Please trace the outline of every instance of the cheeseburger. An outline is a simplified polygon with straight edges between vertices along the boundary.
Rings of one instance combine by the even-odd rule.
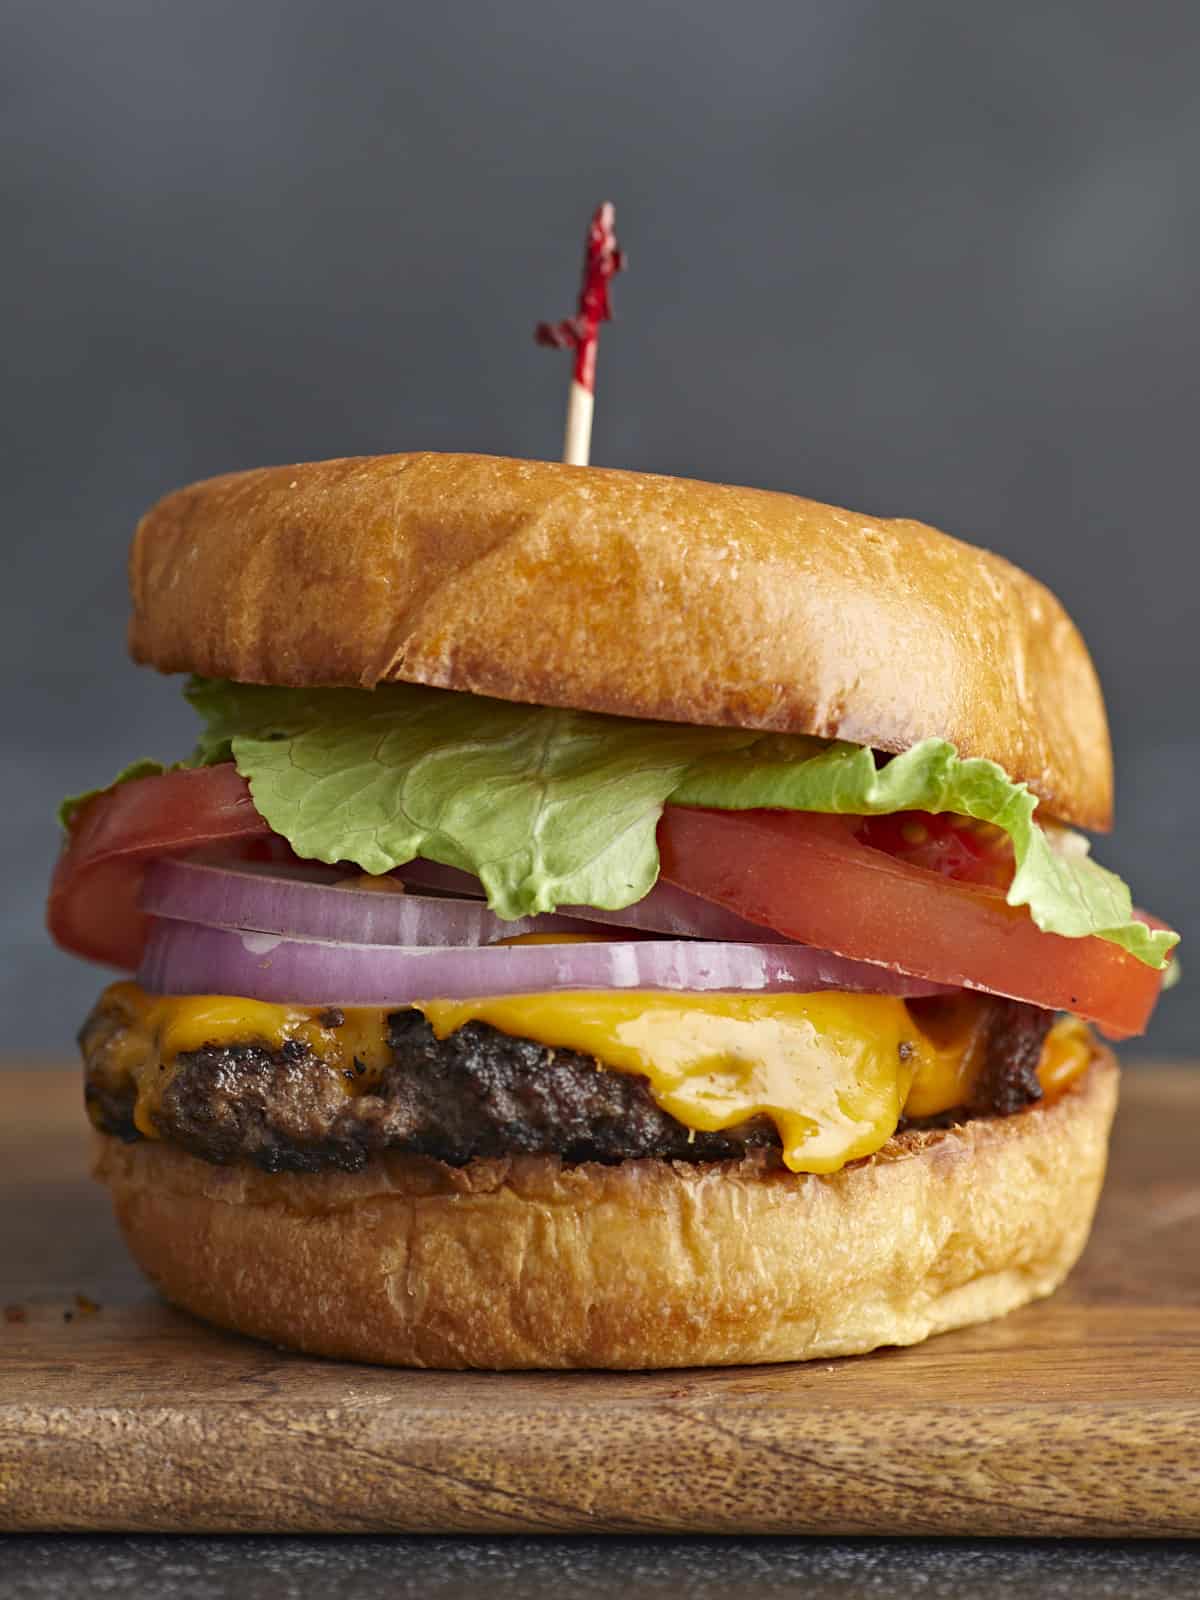
[[[50,893],[49,926],[61,946],[124,974],[103,992],[80,1034],[96,1163],[134,1258],[167,1299],[213,1323],[305,1352],[364,1361],[443,1368],[641,1368],[827,1358],[903,1344],[1004,1313],[1056,1288],[1083,1249],[1102,1180],[1118,1070],[1106,1042],[1141,1032],[1157,999],[1177,935],[1133,908],[1125,884],[1091,860],[1083,832],[1111,825],[1111,755],[1102,696],[1082,638],[1053,594],[1004,560],[913,521],[881,521],[783,494],[617,471],[468,455],[410,453],[225,475],[169,495],[142,520],[131,551],[133,658],[164,672],[184,672],[201,731],[192,755],[167,768],[145,760],[62,809],[67,834]]]

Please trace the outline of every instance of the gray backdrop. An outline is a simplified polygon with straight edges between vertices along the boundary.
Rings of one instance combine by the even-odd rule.
[[[1119,764],[1119,827],[1101,856],[1131,878],[1144,904],[1200,933],[1200,874],[1192,820],[1199,773],[1195,508],[1200,6],[1124,0],[993,4],[959,0],[598,0],[590,7],[541,0],[425,5],[266,0],[9,0],[0,19],[4,464],[2,921],[3,1049],[62,1053],[103,975],[51,950],[40,929],[56,799],[142,754],[182,754],[192,730],[174,684],[125,663],[123,549],[138,511],[169,487],[226,469],[336,454],[428,447],[555,455],[568,360],[532,345],[533,322],[572,308],[582,227],[593,204],[611,196],[631,259],[602,348],[595,460],[791,489],[874,512],[918,516],[1004,552],[1055,587],[1088,635],[1107,689]],[[1166,999],[1146,1049],[1194,1053],[1192,984]]]

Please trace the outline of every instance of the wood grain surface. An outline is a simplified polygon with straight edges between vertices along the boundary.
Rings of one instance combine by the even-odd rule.
[[[102,1193],[86,1177],[84,1121],[74,1072],[48,1068],[0,1073],[0,1529],[231,1531],[671,1531],[1134,1536],[1200,1534],[1200,1068],[1127,1071],[1110,1176],[1095,1234],[1082,1264],[1057,1297],[984,1327],[943,1336],[913,1349],[801,1366],[625,1375],[408,1373],[308,1360],[212,1330],[159,1303],[126,1259]]]

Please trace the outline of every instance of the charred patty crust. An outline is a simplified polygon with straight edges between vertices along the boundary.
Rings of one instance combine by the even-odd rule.
[[[751,1149],[779,1147],[775,1128],[763,1118],[720,1133],[693,1132],[656,1105],[643,1078],[607,1069],[597,1059],[506,1034],[484,1023],[471,1022],[439,1041],[421,1012],[404,1008],[386,1018],[390,1063],[367,1091],[348,1095],[338,1070],[297,1040],[274,1050],[252,1041],[181,1053],[166,1079],[154,1122],[159,1137],[217,1165],[248,1162],[268,1172],[357,1171],[374,1155],[387,1150],[427,1155],[456,1166],[477,1158],[525,1153],[554,1154],[569,1162],[611,1162],[648,1157],[691,1162],[737,1159]],[[990,1004],[986,1055],[974,1104],[961,1113],[1012,1114],[1041,1096],[1035,1069],[1053,1014],[1018,1002],[994,999]],[[108,1047],[124,1026],[124,1018],[101,1004],[81,1031],[89,1115],[99,1130],[130,1142],[141,1137],[133,1118],[135,1090],[131,1077],[108,1069]]]

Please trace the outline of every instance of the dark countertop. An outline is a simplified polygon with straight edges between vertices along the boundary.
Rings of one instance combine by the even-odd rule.
[[[884,1540],[657,1538],[448,1538],[434,1537],[224,1538],[30,1535],[0,1539],[0,1597],[4,1600],[73,1600],[80,1595],[152,1595],[155,1600],[327,1600],[363,1600],[369,1596],[513,1596],[578,1600],[617,1593],[627,1600],[670,1594],[678,1600],[795,1594],[814,1600],[877,1595],[890,1600],[971,1600],[1008,1599],[1162,1600],[1200,1595],[1200,1542]]]

